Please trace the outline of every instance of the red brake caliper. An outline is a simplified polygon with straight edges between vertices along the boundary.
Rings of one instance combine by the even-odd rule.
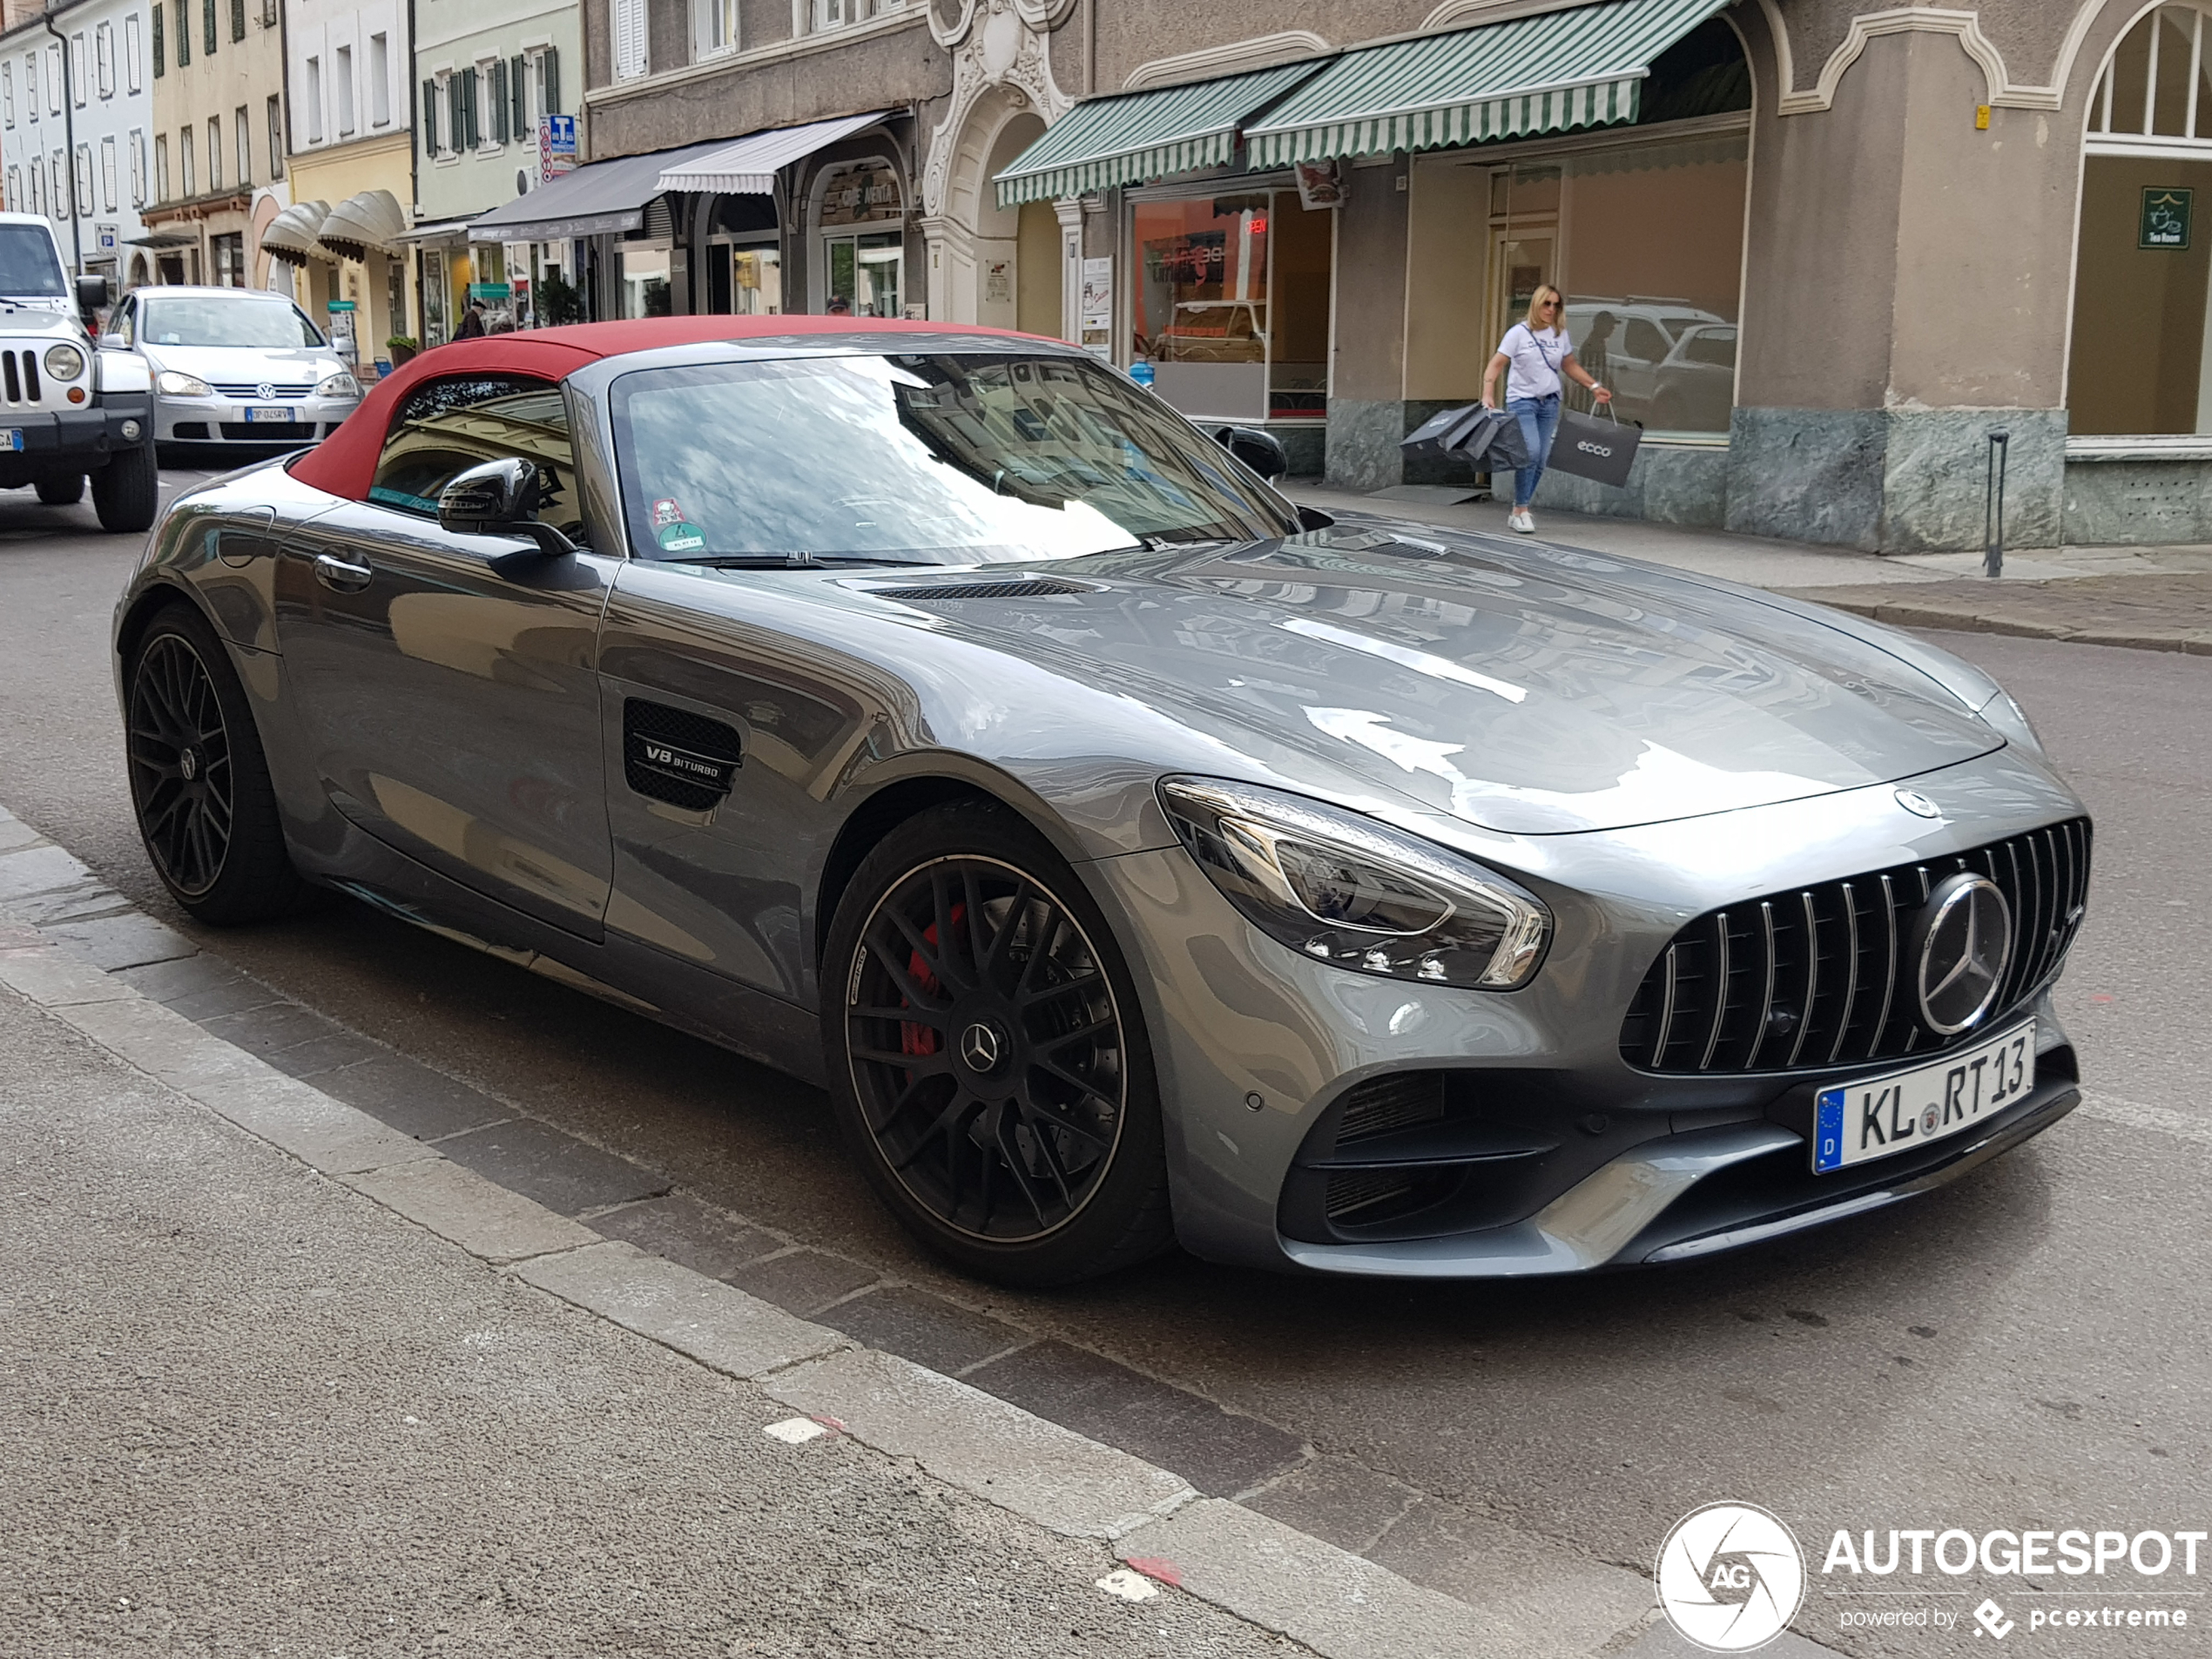
[[[901,1053],[915,1055],[933,1055],[939,1051],[940,1035],[934,1028],[912,1021],[901,1023]],[[940,989],[939,981],[927,968],[922,954],[918,949],[910,954],[909,973],[926,994],[934,995]],[[949,915],[952,925],[957,927],[964,919],[964,902],[955,902]],[[934,948],[939,943],[938,930],[934,921],[922,935],[925,941]],[[901,1006],[912,1005],[902,995]]]

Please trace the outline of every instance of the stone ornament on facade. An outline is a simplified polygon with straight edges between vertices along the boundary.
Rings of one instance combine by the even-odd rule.
[[[1050,66],[1050,30],[1071,11],[1075,0],[932,0],[928,16],[932,34],[953,57],[954,84],[948,115],[932,132],[920,192],[927,215],[943,213],[951,188],[951,173],[961,136],[980,105],[995,93],[1010,114],[1026,105],[1049,125],[1073,108],[1076,99],[1059,89]],[[956,7],[958,15],[948,22],[945,12]]]

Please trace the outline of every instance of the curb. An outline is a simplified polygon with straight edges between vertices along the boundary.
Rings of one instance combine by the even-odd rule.
[[[1561,1648],[1548,1622],[1516,1620],[1419,1586],[1362,1557],[1224,1499],[1202,1499],[1184,1478],[938,1372],[870,1348],[727,1284],[617,1240],[462,1167],[428,1145],[283,1072],[114,977],[115,972],[197,953],[192,942],[104,887],[84,865],[0,808],[0,983],[112,1055],[245,1130],[506,1275],[761,1392],[887,1456],[910,1460],[932,1476],[1065,1537],[1107,1543],[1150,1584],[1189,1595],[1330,1659],[1430,1659],[1588,1653],[1588,1647]],[[1616,1652],[1650,1622],[1644,1610],[1596,1649]],[[1127,1567],[1100,1588],[1130,1600]]]
[[[1775,588],[1771,592],[1872,619],[1890,626],[1940,631],[1984,633],[2139,651],[2212,656],[2212,630],[2170,634],[2132,634],[2094,628],[2074,628],[2024,618],[1983,615],[1912,604],[1908,600],[1857,599],[1831,589]]]

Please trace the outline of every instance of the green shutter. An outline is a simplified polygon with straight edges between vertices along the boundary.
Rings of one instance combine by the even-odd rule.
[[[544,111],[549,113],[563,112],[561,94],[557,48],[548,47],[543,55],[543,72],[544,78]]]
[[[218,18],[217,10],[218,0],[202,0],[204,56],[212,57],[216,53],[218,46]]]
[[[1307,61],[1210,81],[1101,98],[1078,105],[995,178],[1001,206],[1130,184],[1190,170],[1225,165],[1234,160],[1239,127],[1252,113],[1321,69],[1321,61]]]
[[[421,84],[421,118],[424,155],[427,159],[435,159],[438,152],[438,130],[437,87],[435,80],[426,79]]]
[[[509,123],[514,136],[519,142],[530,142],[533,135],[529,132],[527,90],[528,57],[516,54],[509,62],[509,70],[510,110]]]
[[[1635,121],[1641,86],[1654,58],[1722,8],[1726,0],[1609,0],[1606,3],[1350,51],[1248,129],[1249,165],[1258,168],[1345,156],[1458,146],[1505,138]]]
[[[156,78],[165,75],[165,5],[158,1],[151,7],[152,26],[151,31],[152,74]]]

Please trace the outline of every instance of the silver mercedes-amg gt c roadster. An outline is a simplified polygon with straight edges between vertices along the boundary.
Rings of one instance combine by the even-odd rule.
[[[1204,432],[1087,353],[1036,339],[920,323],[723,316],[598,325],[458,342],[408,364],[317,450],[218,479],[174,501],[119,603],[113,637],[135,808],[151,859],[182,907],[209,923],[249,923],[330,887],[826,1086],[830,1106],[880,1197],[924,1242],[977,1274],[1026,1285],[1076,1280],[1180,1244],[1223,1262],[1371,1276],[1513,1277],[1695,1258],[1924,1194],[2037,1133],[2078,1103],[2078,1065],[2047,996],[2085,911],[2091,826],[2008,696],[1972,666],[1880,626],[1738,586],[1561,547],[1325,516],[1276,493],[1281,456],[1264,431]]]

